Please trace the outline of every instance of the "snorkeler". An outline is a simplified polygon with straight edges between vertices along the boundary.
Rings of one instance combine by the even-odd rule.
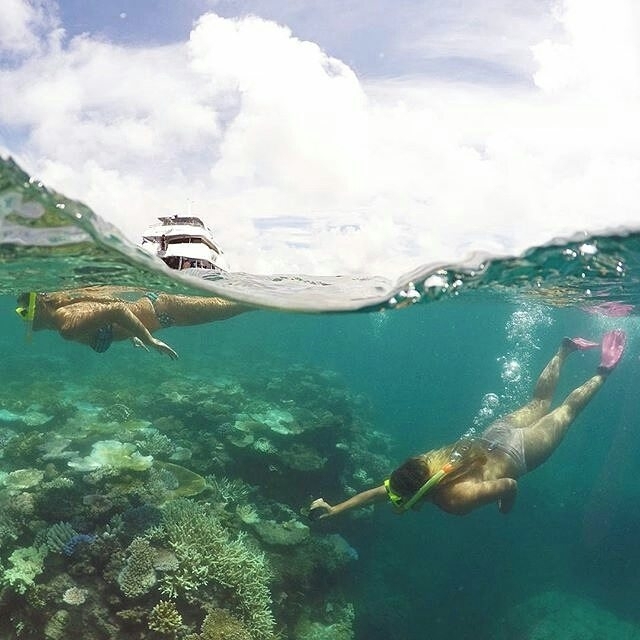
[[[626,335],[618,329],[605,334],[603,338],[601,360],[596,374],[568,395],[559,407],[551,410],[551,403],[562,365],[572,351],[595,348],[599,344],[580,338],[565,338],[557,352],[545,367],[537,382],[532,400],[522,407],[492,423],[483,433],[476,437],[464,437],[456,443],[410,458],[394,471],[382,485],[357,494],[333,507],[322,498],[314,500],[309,507],[309,515],[314,519],[331,517],[351,509],[386,500],[391,502],[397,512],[402,513],[428,502],[451,514],[464,515],[476,508],[496,502],[501,513],[507,513],[514,507],[517,491],[517,479],[545,462],[559,445],[574,420],[601,387],[622,356],[626,341]]]
[[[140,289],[103,286],[48,293],[27,292],[20,295],[16,312],[27,324],[28,337],[32,330],[56,330],[64,339],[86,344],[99,353],[105,352],[114,341],[131,339],[135,347],[152,348],[175,359],[179,356],[169,345],[151,336],[156,330],[172,326],[187,326],[227,319],[249,310],[249,307],[217,297],[202,297],[175,295],[151,292]]]

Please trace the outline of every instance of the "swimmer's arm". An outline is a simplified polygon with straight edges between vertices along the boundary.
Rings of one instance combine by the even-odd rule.
[[[488,480],[480,482],[472,481],[460,482],[447,487],[446,496],[444,495],[435,502],[446,511],[460,515],[465,514],[478,507],[497,502],[500,512],[506,514],[513,508],[517,494],[517,481],[508,477],[495,480]]]
[[[382,501],[387,499],[387,493],[383,484],[381,486],[359,493],[345,501],[333,506],[329,505],[323,498],[315,499],[308,508],[312,511],[316,509],[320,509],[324,511],[318,518],[321,519],[337,515],[345,511],[366,506],[373,503]]]
[[[130,310],[125,303],[116,302],[107,304],[99,304],[79,303],[62,308],[58,312],[58,329],[61,335],[66,339],[84,342],[103,326],[110,324],[115,324],[131,337],[137,338],[144,344],[168,355],[173,359],[177,359],[177,353],[163,342],[154,338],[145,326]]]

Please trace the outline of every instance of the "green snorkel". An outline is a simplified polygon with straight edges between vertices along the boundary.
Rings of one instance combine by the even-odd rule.
[[[17,307],[15,311],[27,324],[26,331],[26,339],[29,343],[32,337],[33,323],[35,316],[37,293],[32,291],[29,294],[27,307]]]
[[[439,484],[445,476],[455,469],[455,465],[449,462],[441,469],[430,477],[416,492],[410,499],[405,502],[403,498],[392,490],[389,479],[385,480],[384,485],[390,500],[398,512],[403,513],[409,510],[422,498],[427,494],[427,492]]]
[[[448,475],[452,472],[458,470],[464,472],[463,467],[466,468],[470,464],[484,456],[478,452],[472,453],[471,448],[474,441],[475,432],[475,428],[471,427],[453,446],[447,463],[438,471],[428,478],[424,484],[407,500],[401,495],[397,493],[392,489],[389,477],[383,482],[389,499],[398,513],[404,513],[416,505],[428,492],[434,488]]]

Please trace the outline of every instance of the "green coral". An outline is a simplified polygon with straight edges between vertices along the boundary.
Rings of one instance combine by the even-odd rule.
[[[149,614],[148,623],[149,629],[164,635],[175,636],[182,626],[182,617],[175,605],[172,601],[161,600],[152,608]]]
[[[55,553],[63,553],[65,546],[77,533],[73,527],[67,522],[59,522],[52,525],[46,530],[45,539],[45,543],[49,550]]]
[[[43,563],[47,553],[46,547],[35,547],[17,548],[9,557],[9,561],[13,566],[3,571],[1,579],[2,584],[9,586],[22,595],[31,587],[35,585],[34,578],[43,572]]]
[[[123,594],[128,597],[138,597],[149,592],[156,582],[156,575],[153,564],[154,563],[155,553],[148,540],[137,537],[131,543],[127,549],[128,558],[123,568],[118,575],[117,581]]]
[[[186,499],[180,499],[167,504],[164,509],[164,525],[168,542],[173,549],[179,561],[178,570],[163,576],[160,587],[162,592],[172,598],[183,593],[188,599],[200,595],[207,596],[207,590],[216,587],[228,593],[233,607],[246,625],[250,628],[256,640],[265,640],[273,636],[274,619],[271,610],[271,598],[268,586],[271,576],[264,553],[250,546],[245,535],[240,533],[235,539],[204,506]]]

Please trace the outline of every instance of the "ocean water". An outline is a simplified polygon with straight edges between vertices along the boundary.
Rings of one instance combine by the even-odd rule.
[[[637,481],[639,338],[636,304],[640,296],[640,238],[633,234],[591,238],[577,236],[516,258],[462,257],[459,265],[425,265],[399,279],[232,275],[213,279],[186,278],[163,269],[88,210],[32,180],[8,160],[0,164],[0,351],[3,363],[0,396],[0,636],[4,638],[58,638],[81,632],[83,638],[223,638],[201,627],[211,609],[226,608],[252,638],[265,638],[272,631],[296,640],[461,639],[640,638],[639,590],[640,485]],[[527,402],[538,375],[564,336],[578,335],[596,340],[615,327],[628,334],[625,357],[546,463],[520,480],[516,507],[505,517],[492,504],[460,518],[428,506],[400,517],[386,504],[322,521],[309,521],[301,510],[320,495],[333,504],[379,483],[408,456],[454,441],[472,426],[479,431],[500,415]],[[222,322],[166,329],[157,334],[180,355],[177,361],[118,342],[101,355],[52,331],[36,331],[29,341],[14,310],[19,292],[60,290],[92,285],[130,286],[182,295],[220,295],[256,305],[256,310]],[[218,526],[256,557],[247,574],[264,576],[273,623],[258,618],[235,581],[215,568],[192,590],[177,581],[203,559],[179,554],[183,548],[159,523],[166,505],[174,500],[204,505],[211,530]],[[127,587],[137,537],[153,548],[174,550],[180,568],[149,568],[154,577]],[[556,402],[594,373],[600,358],[597,350],[573,354],[563,368]],[[91,467],[93,445],[102,441],[129,446],[128,466],[118,467],[123,457]],[[182,624],[168,631],[154,627],[160,601],[173,603]],[[64,525],[67,545],[74,535],[88,536],[68,555],[55,541],[55,525]],[[185,489],[192,480],[183,469],[204,480],[198,491]],[[32,563],[18,562],[31,549]]]

